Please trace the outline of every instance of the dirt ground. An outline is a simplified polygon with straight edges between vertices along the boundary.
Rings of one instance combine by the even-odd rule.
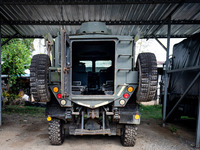
[[[120,138],[116,136],[74,136],[66,137],[65,142],[60,146],[53,146],[49,144],[48,137],[48,129],[47,131],[48,124],[45,118],[39,117],[21,116],[5,115],[4,113],[3,118],[4,124],[0,128],[0,150],[13,150],[11,149],[20,150],[46,150],[44,149],[53,150],[61,150],[65,149],[70,150],[116,150],[187,150],[194,149],[195,139],[195,121],[185,122],[179,122],[174,125],[168,124],[165,128],[161,127],[161,121],[152,119],[150,120],[143,120],[141,124],[138,127],[138,134],[136,143],[135,147],[123,147],[120,143]],[[177,130],[176,133],[172,133],[172,130]]]

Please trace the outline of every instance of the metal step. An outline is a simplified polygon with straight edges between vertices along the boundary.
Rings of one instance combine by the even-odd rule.
[[[125,72],[129,72],[133,69],[124,68],[122,69],[118,69],[118,72],[122,71]]]
[[[130,57],[131,59],[132,55],[120,54],[119,53],[118,57]]]

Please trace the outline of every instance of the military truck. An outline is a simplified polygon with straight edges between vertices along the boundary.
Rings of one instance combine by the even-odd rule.
[[[176,121],[180,120],[182,116],[192,117],[193,118],[197,118],[198,114],[199,88],[200,90],[200,80],[198,80],[197,81],[198,77],[200,62],[200,33],[197,33],[178,43],[173,46],[173,52],[172,56],[169,60],[169,68],[168,72],[169,72],[168,76],[169,78],[167,95],[166,110],[166,112],[167,116],[172,109],[176,104],[178,105],[177,106],[168,118],[167,121],[170,122]],[[165,76],[164,71],[165,73],[166,64],[165,62],[163,69],[161,73],[161,78],[160,84],[163,85],[159,88],[161,92],[160,99],[163,104],[164,100],[164,88],[166,85],[164,80]],[[194,82],[194,83],[193,87],[189,85],[193,82]],[[189,91],[185,93],[185,91],[190,87]],[[176,103],[180,100],[180,98],[182,99],[179,104]],[[195,82],[193,81],[196,78]],[[181,96],[186,95],[183,97]]]
[[[30,81],[32,94],[36,102],[47,102],[46,115],[49,122],[49,140],[52,145],[58,145],[62,144],[67,135],[96,135],[121,136],[122,145],[127,146],[135,146],[137,131],[137,125],[140,124],[140,115],[138,102],[144,102],[151,101],[155,96],[157,81],[157,64],[155,55],[151,53],[142,53],[138,56],[136,66],[134,61],[135,43],[133,37],[129,36],[124,36],[112,35],[110,31],[103,22],[85,22],[75,35],[68,36],[65,30],[61,30],[55,39],[55,43],[51,41],[48,50],[48,55],[44,54],[40,54],[33,56],[30,69],[31,74]]]

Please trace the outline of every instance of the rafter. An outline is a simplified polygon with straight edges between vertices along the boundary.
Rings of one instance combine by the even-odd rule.
[[[21,20],[17,20],[19,21],[2,21],[1,24],[4,25],[81,25],[81,24],[86,21],[37,21],[31,20],[27,21]],[[106,23],[106,25],[167,25],[167,22],[164,20],[158,20],[146,21],[142,20],[140,21],[100,21]],[[171,20],[171,24],[174,25],[181,25],[200,24],[200,20]]]
[[[102,1],[94,0],[77,0],[79,1],[71,0],[2,0],[1,4],[4,5],[107,5],[112,4],[110,5],[123,4],[160,4],[179,3],[183,1],[181,0],[100,0]],[[197,3],[197,0],[184,0],[185,3]]]

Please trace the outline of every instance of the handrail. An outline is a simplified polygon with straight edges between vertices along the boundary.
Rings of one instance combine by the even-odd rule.
[[[200,66],[196,66],[194,67],[182,68],[180,69],[168,70],[167,71],[168,74],[171,73],[184,71],[195,70],[200,70]]]

